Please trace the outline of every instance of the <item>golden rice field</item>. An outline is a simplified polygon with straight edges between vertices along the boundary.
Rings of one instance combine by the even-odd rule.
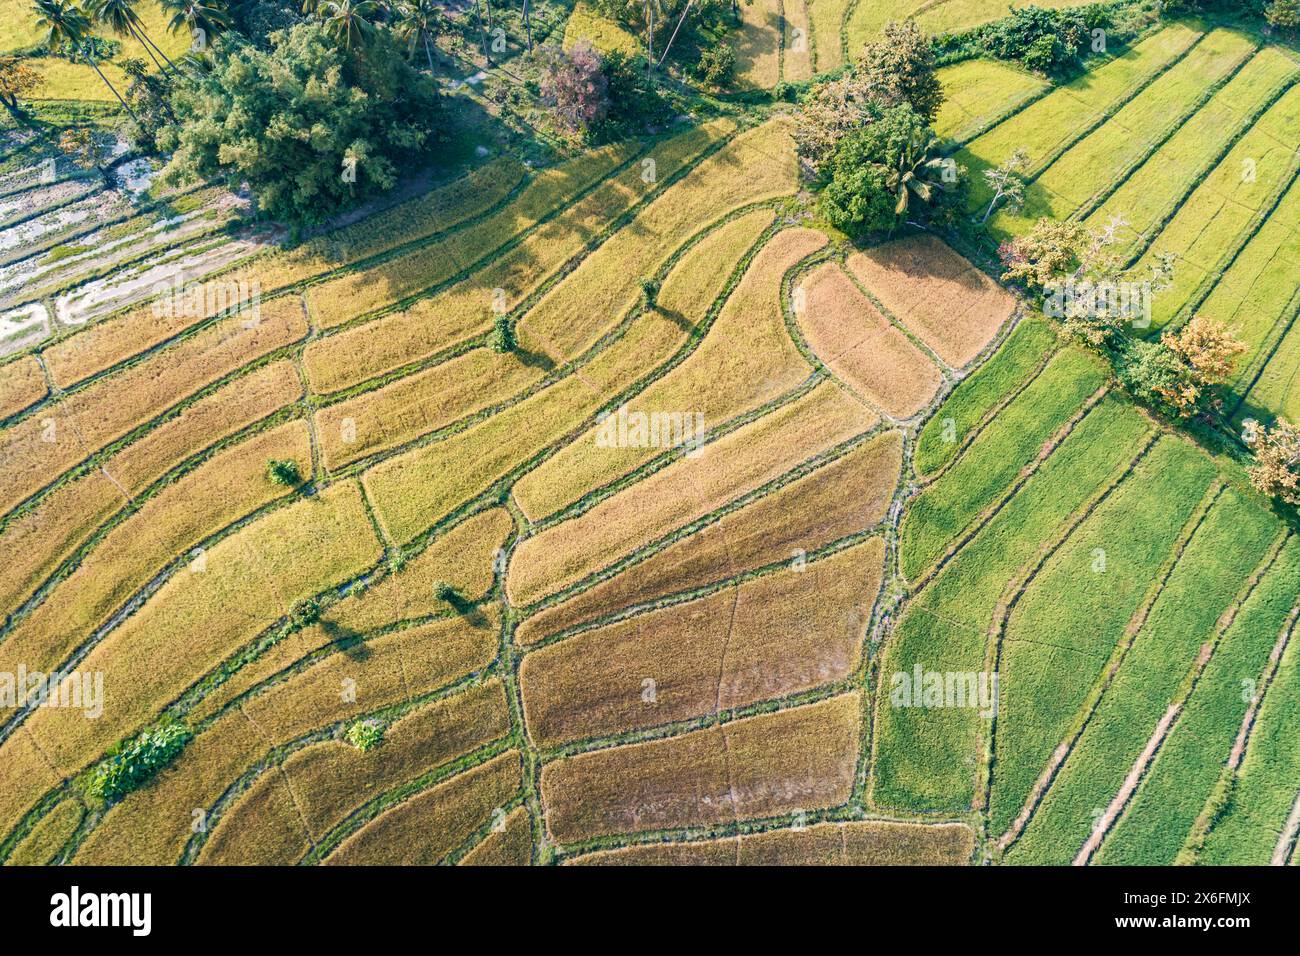
[[[295,247],[222,248],[202,281],[260,290],[219,307],[168,311],[126,287],[103,308],[66,312],[86,274],[47,272],[49,334],[0,360],[0,859],[6,865],[430,865],[1296,863],[1295,697],[1300,691],[1300,544],[1294,525],[1251,491],[1240,469],[1129,402],[1105,367],[939,235],[917,231],[858,250],[803,210],[789,110],[780,107],[670,128],[532,168],[507,155]],[[940,130],[972,170],[994,165],[1019,143],[1031,150],[1030,208],[1083,219],[1128,211],[1130,266],[1165,248],[1187,262],[1158,326],[1207,311],[1246,328],[1252,345],[1234,392],[1238,416],[1293,413],[1294,389],[1300,60],[1228,29],[1179,22],[1061,87],[982,60],[950,69]],[[848,4],[756,0],[743,8],[743,75],[760,88],[832,68],[888,13],[936,30],[983,22],[988,3]],[[175,760],[138,786],[104,799],[88,784],[124,743],[174,725],[189,737]],[[53,701],[98,674],[103,696],[60,707],[6,695],[5,675],[55,674]],[[504,315],[519,334],[514,350],[495,351],[491,328]],[[1239,150],[1257,157],[1255,181],[1232,180]],[[572,37],[601,32],[581,6]],[[998,212],[993,230],[1013,236],[1024,224]]]

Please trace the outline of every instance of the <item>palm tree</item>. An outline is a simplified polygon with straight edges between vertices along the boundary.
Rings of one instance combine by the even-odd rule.
[[[647,26],[646,40],[647,50],[647,70],[652,69],[655,64],[653,46],[656,13],[663,15],[664,11],[664,5],[663,0],[641,0],[644,8]]]
[[[434,71],[434,63],[431,51],[433,44],[443,25],[441,9],[431,0],[411,0],[396,7],[396,33],[407,42],[408,56],[414,56],[419,48],[424,50],[430,72]]]
[[[112,31],[120,36],[132,35],[144,48],[159,70],[165,72],[162,60],[174,69],[174,65],[147,35],[138,16],[133,9],[133,0],[87,0],[86,11],[95,22],[109,27]]]
[[[203,31],[206,38],[229,29],[231,25],[230,15],[222,0],[160,0],[164,9],[174,13],[168,24],[168,30],[174,33],[188,30],[192,36],[198,31]]]
[[[354,41],[364,42],[375,30],[374,22],[381,12],[381,5],[375,0],[326,0],[318,6],[317,12],[336,42],[341,42],[346,49],[350,50]]]
[[[931,155],[939,145],[939,140],[934,137],[925,142],[915,137],[900,155],[898,167],[888,171],[887,187],[896,194],[895,215],[901,220],[905,217],[913,194],[926,203],[932,202],[936,190],[945,190],[944,184],[925,177],[926,170],[942,169],[949,160]]]
[[[87,17],[67,0],[34,0],[35,9],[38,15],[37,28],[45,32],[45,45],[51,49],[66,43],[90,65],[128,114],[138,123],[139,119],[123,98],[103,74],[94,58],[94,54],[84,50],[85,42],[90,33],[91,26]]]

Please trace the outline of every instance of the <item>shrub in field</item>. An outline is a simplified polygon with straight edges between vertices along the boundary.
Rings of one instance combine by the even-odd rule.
[[[268,51],[221,37],[213,44],[211,68],[183,73],[171,100],[178,122],[159,132],[159,147],[173,154],[163,177],[168,182],[223,179],[234,186],[249,183],[264,213],[295,225],[320,222],[366,195],[392,188],[399,167],[429,148],[442,121],[435,84],[408,64],[396,41],[385,31],[376,31],[366,44],[346,50],[333,41],[322,24],[311,22],[271,34],[272,49]]]
[[[377,747],[382,741],[384,736],[384,726],[375,720],[361,720],[351,725],[345,735],[345,739],[358,750],[365,752]]]
[[[1270,428],[1255,429],[1250,437],[1250,443],[1254,451],[1256,463],[1248,469],[1253,485],[1264,494],[1274,497],[1289,505],[1300,506],[1300,427],[1284,419],[1280,419]]]
[[[24,59],[12,56],[2,56],[0,60],[0,102],[13,116],[18,117],[21,112],[20,100],[41,86],[42,75],[26,63]]]
[[[299,467],[295,461],[272,459],[267,463],[267,479],[273,483],[288,487],[295,487],[303,482]]]
[[[601,142],[607,142],[638,134],[647,127],[667,123],[673,115],[673,106],[655,80],[655,74],[646,71],[638,61],[624,52],[615,50],[604,53],[603,66],[609,105],[605,117],[593,126],[592,137]]]
[[[648,277],[642,277],[639,281],[642,303],[643,307],[649,309],[654,308],[660,289],[660,284],[656,279]]]
[[[304,599],[294,603],[291,608],[289,617],[291,625],[296,629],[300,629],[311,626],[319,620],[321,612],[320,605],[313,599]]]
[[[504,354],[513,351],[517,345],[514,328],[508,317],[503,315],[497,315],[494,320],[494,325],[490,342],[490,346],[493,351]]]
[[[1181,417],[1188,417],[1204,406],[1208,390],[1226,381],[1232,372],[1235,358],[1246,350],[1246,346],[1233,337],[1221,324],[1197,317],[1177,332],[1165,332],[1159,342],[1136,340],[1123,343],[1118,350],[1117,369],[1121,381],[1138,398],[1153,404],[1167,407]]]
[[[1060,71],[1075,61],[1088,39],[1088,27],[1081,13],[1068,10],[1057,11],[1032,6],[1012,11],[1011,15],[988,26],[983,32],[984,45],[994,55],[1002,59],[1019,61],[1027,68],[1036,72],[1048,74]]]
[[[132,740],[119,745],[93,770],[87,783],[87,792],[92,796],[108,801],[113,801],[138,788],[175,760],[193,735],[189,728],[178,722],[142,733]]]

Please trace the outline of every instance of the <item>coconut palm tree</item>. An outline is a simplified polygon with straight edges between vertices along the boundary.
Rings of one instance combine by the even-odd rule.
[[[350,50],[354,42],[363,43],[371,36],[375,28],[375,23],[382,11],[381,5],[375,0],[326,0],[317,7],[317,13],[336,42],[342,43],[345,49]]]
[[[897,167],[889,170],[886,182],[889,189],[896,197],[895,215],[901,220],[906,216],[912,194],[926,204],[934,199],[936,189],[942,192],[946,188],[941,182],[926,178],[927,171],[942,169],[949,161],[934,154],[940,144],[938,138],[930,138],[927,142],[915,137],[901,153]]]
[[[90,21],[80,10],[67,0],[33,0],[37,16],[37,28],[45,32],[45,45],[51,49],[66,43],[90,65],[128,114],[138,123],[138,117],[101,71],[92,54],[84,49],[86,40],[91,31]]]
[[[164,62],[174,70],[174,65],[161,49],[148,37],[138,16],[133,9],[134,0],[87,0],[86,12],[94,22],[107,26],[119,36],[132,36],[142,45],[158,69],[165,72]]]
[[[185,30],[193,36],[198,31],[203,31],[204,37],[209,37],[229,29],[231,25],[231,18],[223,0],[160,0],[164,9],[174,13],[168,24],[168,30],[175,33]]]
[[[397,35],[407,42],[408,56],[414,57],[420,48],[425,52],[429,70],[434,71],[434,63],[432,55],[433,43],[443,27],[443,17],[439,6],[432,0],[410,0],[395,9],[395,26]]]

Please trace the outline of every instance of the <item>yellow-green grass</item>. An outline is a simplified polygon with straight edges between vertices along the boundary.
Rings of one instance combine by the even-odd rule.
[[[711,222],[742,206],[794,193],[798,181],[790,121],[778,117],[736,137],[657,197],[537,303],[520,322],[521,339],[561,362],[575,359],[616,326],[625,313],[635,306],[641,294],[639,278],[656,274],[670,256],[698,230],[700,222]]]
[[[1300,377],[1297,372],[1300,367],[1300,327],[1292,324],[1248,397],[1248,408],[1257,408],[1292,422],[1300,420]],[[1293,300],[1290,320],[1294,322],[1300,303]]]
[[[33,356],[25,356],[0,367],[0,419],[6,418],[31,406],[44,397],[48,392],[44,375],[39,363]]]
[[[522,622],[514,634],[521,644],[535,642],[584,621],[677,592],[687,591],[777,561],[790,560],[821,548],[835,540],[872,529],[883,518],[899,477],[902,460],[901,433],[892,431],[859,446],[833,462],[787,484],[664,548],[637,564],[555,606],[543,610]]]
[[[0,586],[0,613],[10,613],[40,582],[89,537],[93,530],[114,512],[127,504],[127,496],[136,494],[184,458],[296,399],[302,389],[290,362],[273,363],[187,407],[185,411],[108,458],[101,467],[56,488],[27,511],[9,521],[0,534],[0,562],[9,570]]]
[[[587,195],[540,226],[521,243],[448,288],[411,306],[314,342],[305,350],[304,363],[313,389],[327,394],[424,358],[491,327],[495,315],[516,309],[617,218],[646,196],[650,185],[643,181],[644,165],[635,164],[601,183]],[[656,176],[662,179],[682,169],[732,127],[726,122],[710,124],[653,146],[644,160],[654,159]]]
[[[259,323],[246,329],[240,316],[224,319],[197,334],[155,354],[115,376],[99,380],[0,433],[0,472],[4,478],[0,508],[6,511],[54,480],[59,474],[193,392],[258,357],[303,337],[308,329],[296,301],[286,308],[277,300],[263,309]]]
[[[838,263],[828,262],[812,272],[796,291],[796,319],[810,349],[840,381],[892,417],[907,418],[924,409],[944,381],[938,368],[860,292]]]
[[[765,229],[773,223],[777,213],[770,209],[756,209],[723,223],[688,249],[668,272],[656,297],[654,309],[690,326],[698,327],[728,283],[735,266],[753,246]]]
[[[493,829],[482,841],[459,860],[458,865],[465,866],[525,866],[530,864],[533,850],[533,836],[530,818],[526,807],[520,807],[494,823]]]
[[[1018,472],[1041,455],[1043,446],[1106,379],[1098,362],[1076,348],[1058,353],[1028,387],[991,421],[951,469],[912,502],[901,530],[901,570],[913,580],[935,562],[958,536],[1012,484]]]
[[[979,132],[989,123],[1040,93],[1047,87],[1047,83],[1039,77],[1008,64],[989,59],[977,58],[939,69],[938,76],[945,96],[932,126],[940,137],[957,141],[964,141]],[[818,58],[820,63],[821,51],[819,35]]]
[[[456,358],[378,389],[329,406],[314,415],[326,467],[333,470],[349,463],[398,446],[496,404],[505,402],[542,378],[544,373],[537,363],[527,361],[518,352],[499,353],[488,348],[478,348]]]
[[[440,689],[486,667],[496,655],[499,620],[494,609],[401,630],[368,640],[360,653],[331,655],[296,676],[292,696],[277,686],[277,692],[252,696],[241,706],[249,717],[271,741],[284,742],[335,721],[350,719],[391,704]],[[323,628],[325,634],[332,642],[352,635]],[[345,684],[354,691],[355,700],[344,699],[340,692]]]
[[[563,49],[570,50],[577,42],[585,40],[598,50],[606,52],[620,52],[630,55],[635,55],[645,50],[643,41],[609,17],[595,12],[584,0],[580,0],[574,6],[565,27],[563,38]]]
[[[1118,792],[1169,707],[1175,704],[1215,637],[1217,625],[1276,537],[1279,528],[1275,517],[1236,491],[1227,490],[1191,539],[1094,713],[1019,841],[1007,856],[1010,862],[1068,864],[1088,839],[1094,823],[1092,809],[1107,806]],[[1003,678],[1013,686],[1018,676],[1007,666]],[[1021,656],[1021,664],[1033,668],[1032,652]]]
[[[291,361],[285,360],[267,364],[215,390],[190,404],[106,459],[102,465],[112,478],[133,495],[141,491],[183,460],[216,442],[223,440],[301,398],[303,386]]]
[[[1260,707],[1243,761],[1233,781],[1226,804],[1215,821],[1195,862],[1207,865],[1263,865],[1270,862],[1295,804],[1297,792],[1296,782],[1300,777],[1300,756],[1294,743],[1300,735],[1300,715],[1294,705],[1300,692],[1300,643],[1293,635],[1287,645],[1276,674]]]
[[[973,141],[955,154],[955,159],[968,167],[971,180],[971,208],[982,211],[992,196],[991,188],[984,182],[983,171],[1001,163],[1021,148],[1027,153],[1030,173],[1039,171],[1048,160],[1070,141],[1076,138],[1100,115],[1140,88],[1190,48],[1204,34],[1185,24],[1174,24],[1143,40],[1105,64],[1056,89]]]
[[[802,228],[782,231],[759,251],[696,351],[680,365],[625,403],[629,414],[679,413],[685,415],[702,414],[708,429],[778,397],[808,378],[812,370],[793,344],[786,329],[780,296],[783,277],[793,266],[827,244],[823,233]],[[658,447],[611,447],[604,437],[609,427],[600,422],[517,484],[512,494],[531,521],[553,513],[605,483],[627,473],[663,451]]]
[[[884,540],[873,538],[824,560],[778,571],[691,601],[654,610],[576,635],[526,655],[518,677],[530,736],[544,748],[583,738],[602,737],[693,718],[815,688],[845,678],[859,663],[864,632],[882,579]],[[647,697],[647,679],[653,692]]]
[[[851,796],[858,750],[861,698],[855,691],[816,703],[697,730],[675,737],[593,751],[553,762],[543,768],[540,786],[547,825],[554,839],[563,845],[615,834],[697,825],[704,826],[840,805]]]
[[[5,863],[10,866],[44,866],[52,861],[76,830],[85,814],[85,808],[77,798],[69,798],[60,802],[41,819],[14,849]]]
[[[847,268],[900,321],[949,365],[962,368],[974,360],[1017,308],[1015,298],[938,238],[925,234],[889,242],[849,256]]]
[[[1195,116],[1178,131],[1103,204],[1085,222],[1097,229],[1119,215],[1128,225],[1117,234],[1130,249],[1144,240],[1151,240],[1150,251],[1141,265],[1144,269],[1156,252],[1177,253],[1181,270],[1175,290],[1157,299],[1157,324],[1163,324],[1183,302],[1205,272],[1212,270],[1231,242],[1293,170],[1291,151],[1300,141],[1294,127],[1300,120],[1300,87],[1286,91],[1232,147],[1217,166],[1213,165],[1238,129],[1276,94],[1278,87],[1296,75],[1296,62],[1272,49],[1265,49]],[[1163,221],[1193,183],[1197,186],[1168,221]]]
[[[1153,225],[1149,221],[1142,238],[1130,234],[1130,242],[1152,241],[1134,268],[1135,276],[1146,276],[1159,255],[1175,255],[1173,285],[1152,301],[1152,323],[1157,329],[1170,323],[1200,290],[1204,298],[1205,285],[1217,281],[1217,271],[1229,265],[1229,257],[1248,235],[1256,221],[1296,169],[1292,156],[1295,144],[1286,148],[1287,138],[1296,139],[1285,127],[1299,121],[1300,91],[1293,88],[1270,108],[1200,183],[1160,232],[1152,237]],[[1165,183],[1164,192],[1140,170],[1131,183],[1143,182],[1156,199],[1164,194],[1168,203],[1187,183],[1176,178]],[[1114,212],[1123,211],[1126,217],[1139,217],[1145,194],[1138,193],[1124,209],[1103,207],[1088,222],[1100,226]],[[1147,215],[1159,215],[1163,206],[1155,202]],[[1230,289],[1231,270],[1223,279]],[[1169,163],[1179,162],[1176,152]]]
[[[304,855],[312,840],[319,840],[342,821],[349,812],[401,784],[504,735],[509,729],[508,709],[503,686],[495,680],[452,697],[412,711],[385,729],[381,744],[365,752],[341,739],[328,740],[294,752],[277,768],[270,769],[249,792],[225,812],[199,859],[199,863],[283,863],[283,858],[264,858],[262,844],[277,845],[272,834],[281,828],[279,822],[264,815],[258,788],[267,780],[278,778],[288,789],[297,810],[292,864]]]
[[[36,57],[31,63],[43,76],[42,86],[32,95],[36,99],[87,100],[118,102],[90,66],[50,56]],[[7,52],[35,49],[44,46],[45,36],[37,26],[38,14],[33,5],[25,0],[1,0],[0,7],[6,26],[0,30],[0,50]],[[175,34],[166,28],[173,15],[151,0],[137,5],[135,10],[145,34],[173,61],[183,55],[192,44],[187,28]],[[153,62],[145,46],[132,36],[117,36],[107,26],[97,26],[92,33],[121,43],[121,53],[114,59],[118,62],[128,58],[142,59],[154,70]],[[101,70],[120,93],[125,94],[128,78],[112,60],[101,65]]]
[[[698,455],[682,458],[640,482],[604,500],[580,516],[553,526],[519,543],[507,577],[507,591],[513,603],[523,607],[579,581],[639,547],[697,519],[776,478],[797,465],[874,426],[875,416],[829,381],[796,400],[704,446]]]
[[[1124,175],[1125,171],[1144,157],[1173,127],[1187,120],[1180,131],[1204,141],[1202,152],[1213,156],[1216,146],[1231,134],[1232,120],[1239,112],[1248,116],[1275,90],[1279,77],[1274,60],[1253,68],[1248,61],[1257,47],[1252,39],[1232,30],[1214,30],[1186,56],[1121,107],[1107,122],[1074,145],[1039,176],[1027,190],[1024,206],[1020,210],[1000,209],[989,221],[990,229],[1000,236],[1025,233],[1042,216],[1064,220]],[[1198,113],[1198,107],[1211,87],[1226,79],[1226,85]],[[1171,175],[1162,151],[1149,161],[1157,165],[1166,181]],[[1221,109],[1222,104],[1236,104],[1235,108]]]
[[[739,5],[741,25],[732,45],[736,52],[735,81],[738,86],[754,89],[772,89],[780,80],[780,59],[783,40],[781,10],[781,0],[753,0],[753,2]]]
[[[446,686],[487,665],[494,658],[498,641],[496,618],[484,614],[483,619],[443,621],[370,640],[362,653],[336,654],[266,689],[239,709],[230,710],[188,744],[174,766],[164,771],[151,786],[134,792],[109,812],[102,825],[90,834],[76,861],[95,864],[149,863],[161,865],[176,862],[191,836],[192,815],[174,812],[177,807],[203,808],[212,806],[232,782],[253,768],[269,749],[331,724],[348,721]],[[334,638],[322,627],[312,628],[322,646]]]
[[[102,717],[91,722],[72,709],[35,710],[25,725],[47,753],[65,773],[75,772],[102,754],[109,746],[138,731],[170,701],[213,666],[289,611],[292,604],[349,578],[376,561],[381,554],[355,483],[340,483],[311,498],[270,513],[209,549],[202,573],[183,570],[169,578],[143,606],[95,646],[80,665],[89,672],[104,671],[107,693]]]
[[[264,294],[369,257],[380,255],[404,244],[446,231],[488,211],[503,200],[522,182],[527,170],[515,157],[502,157],[448,183],[306,242],[296,248],[264,257],[256,262],[255,273]]]
[[[833,70],[843,62],[841,28],[849,5],[848,0],[806,0],[807,11],[811,36],[810,42],[815,58],[815,71],[822,72]]]
[[[890,635],[880,669],[882,693],[878,700],[870,798],[878,808],[960,813],[972,805],[976,761],[988,724],[969,708],[908,708],[891,706],[883,689],[891,686],[894,674],[911,674],[918,664],[926,671],[970,673],[986,668],[986,634],[1007,585],[1070,515],[1126,466],[1151,428],[1141,414],[1121,398],[1108,397],[1086,417],[1022,489],[909,604]]]
[[[1100,864],[1172,865],[1220,777],[1253,695],[1245,691],[1257,685],[1279,634],[1285,626],[1300,590],[1300,539],[1292,538],[1240,608],[1129,805],[1093,860]]]
[[[812,44],[810,33],[810,11],[805,0],[782,0],[784,25],[781,80],[790,83],[804,82],[811,78],[814,70]]]
[[[781,866],[813,865],[882,866],[949,866],[968,865],[974,850],[975,835],[966,824],[925,824],[876,821],[829,823],[791,829],[782,829],[690,843],[659,843],[636,845],[576,857],[570,862],[580,865],[720,865]]]
[[[332,622],[351,630],[369,630],[447,610],[446,602],[434,594],[434,583],[442,582],[451,586],[459,600],[471,602],[481,599],[492,586],[494,560],[513,529],[513,522],[505,508],[493,508],[466,520],[436,540],[420,554],[404,563],[399,571],[358,592],[326,611],[322,619],[327,625]]]
[[[268,459],[295,460],[301,469],[310,459],[309,436],[304,422],[294,421],[258,435],[219,454],[175,482],[167,485],[121,522],[80,563],[0,644],[0,660],[14,668],[21,662],[33,670],[51,670],[132,595],[178,555],[184,555],[207,536],[287,492],[265,478]]]
[[[253,865],[276,866],[292,866],[310,851],[311,844],[295,802],[295,796],[278,769],[273,768],[256,780],[216,824],[197,861],[201,865],[247,866]]]
[[[1003,832],[1014,820],[1056,747],[1067,738],[1080,710],[1144,598],[1215,474],[1212,463],[1191,444],[1168,436],[1160,440],[1119,487],[1056,552],[1025,590],[1006,623],[1000,670],[1000,699],[990,811],[994,832]],[[1180,639],[1192,642],[1192,652],[1168,666],[1175,683],[1184,676],[1199,643],[1212,637],[1213,617],[1204,632],[1164,638],[1176,648]],[[1159,712],[1140,731],[1139,751],[1159,717]],[[1075,846],[1062,849],[1072,856],[1086,838],[1086,831]],[[1117,787],[1132,762],[1118,769]],[[1193,601],[1185,613],[1195,614],[1200,606]],[[1254,560],[1245,547],[1248,574]],[[1231,591],[1241,585],[1238,579],[1226,582]],[[1104,807],[1113,791],[1093,805]],[[1167,702],[1153,689],[1160,709]],[[1192,586],[1211,591],[1206,580]],[[1147,622],[1158,629],[1159,619]]]
[[[0,536],[0,562],[7,570],[0,584],[0,614],[8,615],[16,611],[46,577],[87,538],[98,525],[129,501],[116,484],[100,470],[95,470],[78,479],[67,483],[26,512],[8,522]]]
[[[437,863],[458,847],[516,796],[522,782],[519,753],[508,751],[489,762],[461,774],[385,811],[346,839],[324,862],[331,865],[429,865]]]
[[[54,768],[24,728],[19,726],[3,744],[7,786],[0,788],[0,832],[6,836],[32,807],[42,794],[62,781],[62,777]]]
[[[400,454],[371,468],[362,479],[389,534],[400,544],[412,539],[579,426],[613,394],[665,362],[685,341],[688,333],[672,318],[651,312],[638,319],[624,336],[599,353],[591,363],[511,408],[442,441]]]
[[[1018,324],[990,360],[969,377],[961,381],[935,414],[929,418],[919,433],[913,457],[917,474],[922,477],[932,475],[955,457],[962,443],[971,433],[1016,387],[1026,383],[1057,345],[1057,338],[1051,326],[1041,317],[1028,316]]]
[[[445,281],[572,202],[577,195],[602,180],[639,151],[640,143],[627,142],[604,147],[537,174],[510,203],[473,225],[425,245],[401,253],[383,263],[313,285],[306,291],[306,300],[315,321],[326,329],[402,300]]]

